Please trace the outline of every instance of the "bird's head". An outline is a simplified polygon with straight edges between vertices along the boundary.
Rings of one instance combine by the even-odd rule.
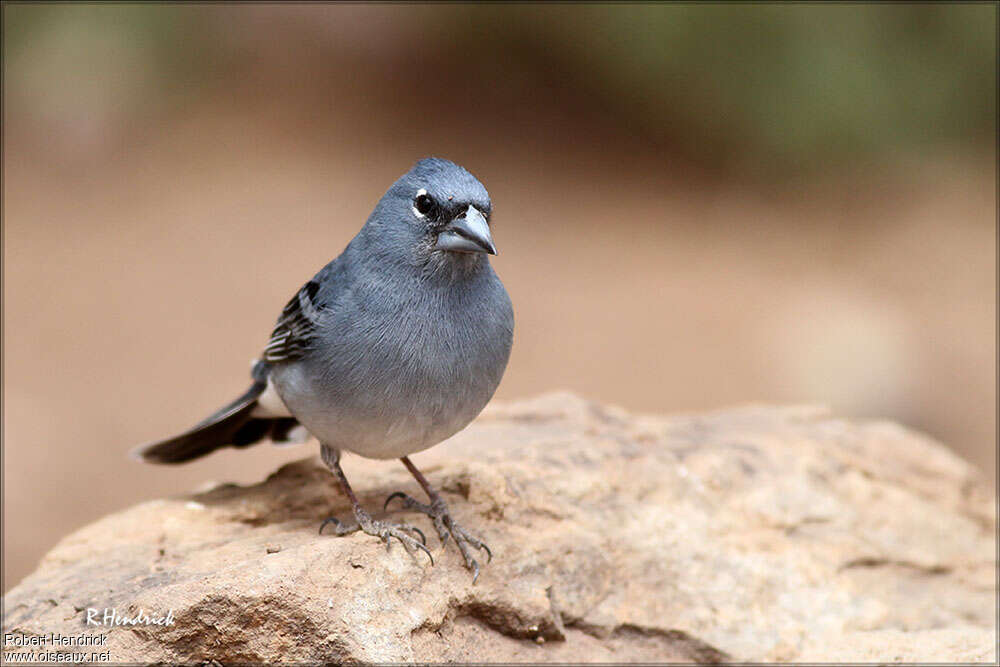
[[[427,158],[419,161],[391,187],[380,202],[372,216],[379,221],[379,235],[384,239],[391,238],[393,247],[403,249],[420,264],[434,266],[471,267],[476,265],[487,255],[498,254],[490,230],[491,202],[485,187],[467,170],[445,159]]]

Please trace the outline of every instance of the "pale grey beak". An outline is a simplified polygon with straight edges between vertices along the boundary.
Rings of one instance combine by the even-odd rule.
[[[496,255],[497,251],[491,236],[489,226],[485,218],[479,210],[470,205],[467,210],[452,220],[439,235],[434,249],[462,252],[476,252]]]

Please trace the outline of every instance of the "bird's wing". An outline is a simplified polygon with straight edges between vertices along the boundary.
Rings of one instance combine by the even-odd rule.
[[[262,355],[263,361],[276,362],[288,361],[300,358],[310,347],[322,309],[321,305],[317,303],[316,298],[319,288],[319,283],[313,280],[306,283],[288,303],[283,310],[274,328],[270,339]]]

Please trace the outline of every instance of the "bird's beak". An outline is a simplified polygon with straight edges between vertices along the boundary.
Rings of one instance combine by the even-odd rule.
[[[439,233],[435,249],[451,251],[481,253],[496,255],[497,251],[491,236],[489,226],[485,218],[479,210],[470,205],[467,210],[457,216]]]

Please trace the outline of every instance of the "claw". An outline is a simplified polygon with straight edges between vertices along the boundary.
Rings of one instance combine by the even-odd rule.
[[[492,559],[492,553],[488,546],[484,543],[480,542],[478,548],[485,550],[488,555],[488,559],[487,563],[489,564]]]
[[[432,556],[430,552],[427,547],[420,543],[414,542],[415,546],[419,548],[425,552],[429,559],[432,566],[434,566],[434,561]]]
[[[405,499],[409,496],[402,492],[398,491],[394,492],[387,497],[383,506],[383,511],[385,511],[392,500],[397,498],[401,498]]]
[[[472,563],[472,567],[473,575],[472,584],[475,585],[479,575],[480,571],[479,566],[477,562],[473,560]]]
[[[433,557],[427,547],[413,539],[409,538],[412,543],[406,541],[403,536],[388,531],[384,538],[388,552],[391,539],[394,537],[398,539],[408,553],[412,555],[413,551],[412,552],[413,547],[423,550],[430,560],[431,565],[434,565]]]
[[[322,522],[319,528],[319,534],[322,535],[323,530],[327,524],[332,524],[339,529],[344,525],[337,518],[333,517],[329,517]]]
[[[407,523],[396,524],[396,527],[402,530],[412,531],[417,534],[420,538],[423,544],[426,545],[426,538],[424,533],[418,528]]]

